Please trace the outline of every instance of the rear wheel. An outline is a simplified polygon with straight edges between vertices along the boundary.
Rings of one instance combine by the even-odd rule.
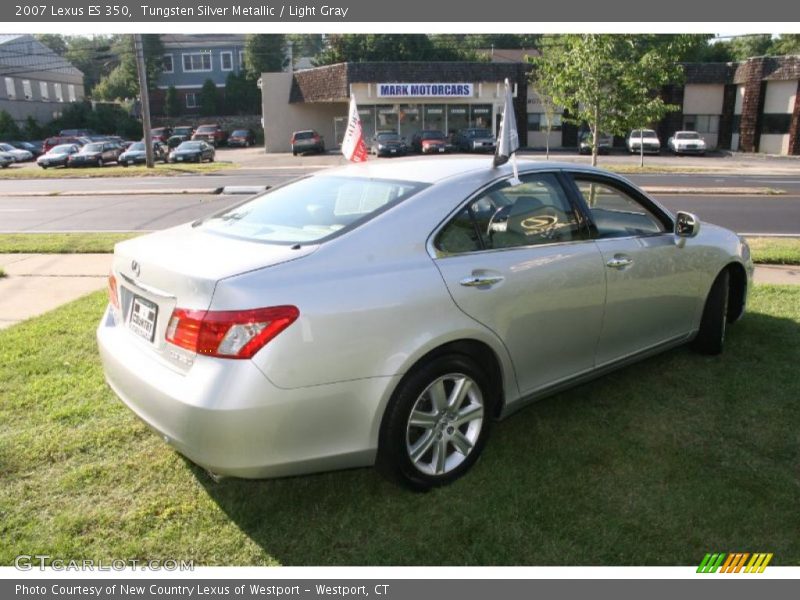
[[[439,357],[415,369],[406,376],[395,391],[387,408],[382,427],[377,460],[377,466],[384,475],[413,489],[423,491],[433,487],[449,484],[464,474],[474,465],[485,445],[490,430],[493,398],[487,376],[470,357],[454,354]]]
[[[97,166],[100,168],[102,168],[104,166],[104,162],[102,158],[99,158],[97,162]]]
[[[692,343],[692,348],[700,353],[708,355],[716,355],[722,352],[726,331],[730,280],[729,273],[726,269],[716,277],[709,293],[705,304],[698,334]]]

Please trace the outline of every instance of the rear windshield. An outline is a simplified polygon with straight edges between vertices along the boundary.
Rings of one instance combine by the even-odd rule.
[[[198,133],[205,133],[212,132],[216,131],[217,127],[212,125],[213,126],[200,126],[197,130]]]
[[[300,131],[302,132],[297,132],[294,134],[294,138],[297,139],[310,139],[315,136],[315,132],[311,131]]]
[[[445,136],[443,132],[439,131],[424,131],[422,134],[422,138],[425,139],[432,140],[430,139],[436,140],[434,139],[444,140]]]
[[[69,153],[73,151],[75,147],[69,144],[59,145],[52,148],[50,152],[54,154],[58,154]]]
[[[248,131],[246,130],[236,130],[230,135],[235,136],[246,136],[248,135]]]
[[[631,137],[643,137],[647,138],[652,137],[657,137],[655,131],[651,130],[634,130],[631,135]]]
[[[469,137],[491,137],[492,135],[491,131],[487,129],[470,129],[472,130],[467,130],[466,135]]]
[[[695,139],[693,140],[699,139],[699,134],[698,134],[694,132],[684,132],[682,133],[676,133],[676,139],[688,139],[690,140]]]
[[[419,182],[319,176],[302,179],[269,192],[241,205],[218,214],[204,221],[199,227],[209,230],[251,240],[280,243],[309,243],[322,241],[344,230],[356,227],[392,205],[405,199],[426,186]]]
[[[199,142],[186,141],[188,142],[183,142],[178,146],[177,150],[200,150],[204,147],[204,143]]]

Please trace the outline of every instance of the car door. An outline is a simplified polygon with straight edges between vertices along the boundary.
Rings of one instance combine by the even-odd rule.
[[[601,175],[573,173],[575,188],[592,222],[595,243],[602,255],[607,285],[607,295],[604,320],[597,351],[597,365],[601,366],[655,346],[681,338],[690,333],[698,305],[699,290],[703,280],[703,261],[691,240],[682,241],[674,235],[672,218],[647,197],[618,179]]]
[[[591,240],[588,224],[567,195],[557,172],[522,175],[522,185],[512,186],[505,180],[492,185],[468,201],[434,237],[435,261],[453,299],[461,310],[496,333],[506,346],[514,363],[520,391],[527,394],[593,368],[594,354],[601,328],[605,293],[605,270],[597,245]]]

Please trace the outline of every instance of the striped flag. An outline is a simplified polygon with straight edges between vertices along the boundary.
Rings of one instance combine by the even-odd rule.
[[[368,152],[363,136],[363,131],[354,95],[351,95],[349,110],[348,122],[341,148],[346,159],[355,162],[362,162],[367,160]]]
[[[511,181],[511,185],[517,185],[521,183],[518,176],[518,170],[516,160],[516,152],[519,148],[519,139],[513,105],[511,87],[508,79],[506,77],[505,82],[505,96],[503,113],[501,121],[500,134],[496,146],[495,155],[493,161],[493,166],[497,167],[504,164],[510,160],[513,168],[514,177]]]

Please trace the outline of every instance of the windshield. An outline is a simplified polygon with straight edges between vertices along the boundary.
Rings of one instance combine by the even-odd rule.
[[[393,141],[400,141],[400,135],[388,133],[378,134],[378,140],[382,142]]]
[[[178,146],[177,151],[193,151],[202,149],[203,144],[199,142],[183,142]]]
[[[60,145],[56,146],[50,150],[50,153],[57,154],[62,154],[71,153],[74,149],[73,145],[66,144],[64,145]]]
[[[631,137],[644,137],[646,138],[657,137],[655,131],[651,130],[634,130],[631,135]]]
[[[235,137],[244,137],[248,136],[248,132],[245,130],[235,130],[231,135]]]
[[[682,133],[676,133],[676,139],[680,139],[693,140],[699,139],[699,134],[698,134],[694,132],[684,132]]]
[[[13,147],[9,144],[2,143],[4,144],[0,144],[0,149],[1,149],[5,151],[12,151],[17,149]]]
[[[174,129],[174,134],[179,135],[189,134],[193,131],[191,127],[178,127]]]
[[[197,130],[198,133],[210,133],[215,131],[216,130],[216,126],[200,126]]]
[[[143,151],[145,150],[145,146],[143,142],[137,142],[132,144],[128,147],[128,151]]]
[[[385,208],[410,196],[423,188],[424,184],[418,182],[318,176],[305,178],[276,189],[206,220],[201,226],[206,229],[251,240],[282,243],[319,242],[345,229],[358,226]]]
[[[83,153],[101,152],[103,148],[103,143],[92,143],[85,146],[82,150]]]
[[[467,131],[466,135],[469,137],[491,137],[492,135],[491,131],[487,129],[472,129]]]

